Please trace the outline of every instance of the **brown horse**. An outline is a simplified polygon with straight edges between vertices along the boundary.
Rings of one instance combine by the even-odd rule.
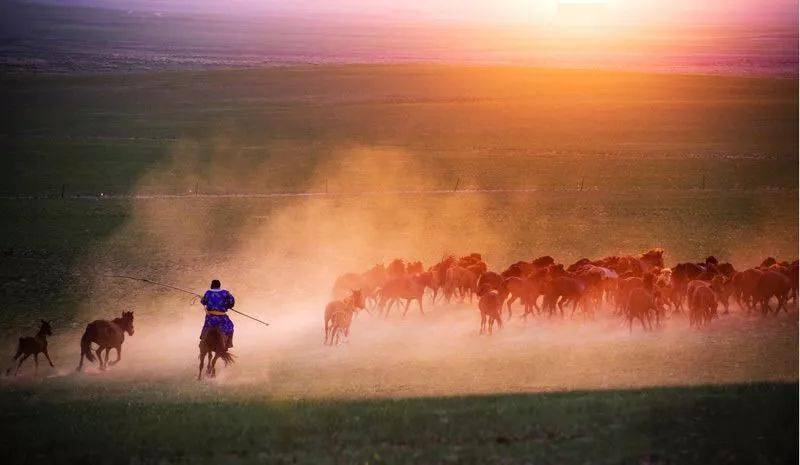
[[[444,285],[444,290],[445,300],[449,303],[454,294],[458,296],[462,303],[467,295],[472,301],[472,296],[476,289],[477,281],[477,276],[471,271],[466,268],[459,266],[455,266],[448,269],[446,273],[446,279]]]
[[[710,284],[702,285],[703,281],[696,280],[691,282],[687,294],[689,310],[689,322],[690,326],[701,327],[711,322],[711,320],[717,316],[717,298]]]
[[[632,332],[633,320],[638,319],[642,326],[643,330],[653,329],[651,315],[658,321],[659,309],[656,296],[647,289],[643,287],[634,287],[627,296],[627,300],[623,310],[623,314],[629,325],[629,332]]]
[[[95,342],[98,346],[95,352],[98,358],[100,370],[105,370],[108,365],[109,352],[113,347],[117,352],[117,358],[110,365],[116,365],[121,359],[121,347],[124,340],[124,333],[127,332],[131,337],[134,333],[133,318],[133,312],[123,312],[121,317],[111,321],[103,320],[96,320],[88,324],[80,342],[81,355],[77,371],[81,371],[83,367],[83,361],[84,357],[91,362],[94,362],[91,344]],[[105,362],[104,360],[101,351],[105,348]]]
[[[344,310],[335,312],[331,317],[331,334],[329,343],[331,346],[338,345],[341,337],[349,337],[349,331],[355,311]]]
[[[782,308],[788,313],[786,305],[791,291],[791,284],[789,278],[780,272],[770,270],[764,272],[757,284],[755,291],[755,295],[757,302],[761,304],[762,312],[765,316],[769,313],[771,309],[769,302],[773,296],[777,299],[778,303],[775,313],[777,314]]]
[[[480,334],[486,333],[488,328],[488,334],[491,335],[493,331],[493,326],[496,321],[499,329],[502,329],[502,309],[506,296],[506,292],[499,292],[487,286],[479,290],[480,297],[478,305],[481,315],[481,323]]]
[[[390,311],[395,302],[400,307],[400,300],[406,300],[403,316],[407,313],[412,300],[417,300],[420,312],[423,316],[424,314],[422,299],[426,288],[430,281],[432,275],[424,274],[399,277],[388,280],[379,292],[379,299],[378,304],[379,312],[385,311],[384,317],[388,317]]]
[[[17,375],[21,365],[30,355],[34,356],[35,371],[38,372],[38,354],[43,353],[52,368],[54,365],[49,356],[47,348],[47,342],[46,337],[52,335],[52,329],[50,323],[44,320],[40,320],[41,324],[39,330],[34,337],[23,337],[19,338],[17,350],[13,358],[14,362],[19,359],[14,375]],[[10,374],[12,368],[8,368],[6,375]]]
[[[351,295],[341,300],[335,300],[328,303],[325,309],[324,320],[324,331],[325,337],[324,344],[328,344],[333,345],[335,338],[338,343],[339,334],[349,335],[349,329],[353,314],[358,310],[365,308],[364,298],[360,290],[351,290]]]
[[[208,360],[206,370],[207,375],[213,378],[216,374],[215,366],[218,359],[222,359],[226,366],[234,361],[234,355],[228,352],[227,337],[218,327],[213,327],[208,330],[203,332],[199,344],[200,353],[199,358],[200,362],[197,380],[201,380],[206,355],[208,355]]]
[[[511,306],[517,299],[523,304],[524,308],[523,318],[527,320],[529,314],[533,315],[533,308],[538,309],[537,301],[539,293],[539,288],[538,284],[533,278],[529,277],[522,278],[516,277],[510,277],[504,281],[503,288],[507,290],[509,297],[507,304],[508,318],[512,318],[512,310]]]

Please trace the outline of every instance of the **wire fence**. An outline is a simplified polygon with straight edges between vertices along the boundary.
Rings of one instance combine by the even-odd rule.
[[[709,186],[706,175],[701,175],[695,183],[687,183],[681,186],[669,185],[604,185],[597,183],[587,183],[586,178],[581,178],[570,184],[524,187],[489,187],[469,185],[458,177],[450,188],[437,187],[431,188],[385,189],[376,186],[359,189],[329,189],[327,180],[317,188],[305,190],[255,191],[213,188],[202,191],[198,185],[174,189],[150,188],[131,190],[130,186],[95,186],[84,188],[73,187],[65,184],[36,192],[0,192],[0,200],[22,200],[45,199],[82,200],[146,199],[235,198],[329,197],[354,196],[423,196],[493,194],[516,194],[554,192],[607,192],[611,193],[638,192],[746,192],[754,191],[767,192],[796,192],[799,186],[778,186],[764,185],[744,186],[740,185],[726,186]]]

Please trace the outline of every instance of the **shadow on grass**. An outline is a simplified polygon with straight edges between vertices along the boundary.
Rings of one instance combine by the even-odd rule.
[[[66,399],[56,391],[48,394],[46,385],[9,388],[0,392],[1,434],[6,444],[6,463],[100,462],[271,463],[754,463],[795,463],[798,451],[798,385],[794,383],[764,383],[758,384],[457,397],[350,400],[276,400],[254,396],[241,397],[223,392],[182,400],[180,395],[106,395],[86,389],[86,400]]]

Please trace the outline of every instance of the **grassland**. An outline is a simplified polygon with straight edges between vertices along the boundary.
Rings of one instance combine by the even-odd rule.
[[[0,120],[5,166],[0,178],[5,194],[57,192],[64,183],[72,193],[127,192],[134,187],[185,192],[198,182],[204,191],[263,191],[307,190],[317,168],[326,169],[332,155],[355,146],[376,150],[379,165],[405,167],[397,152],[426,162],[424,175],[415,180],[450,189],[460,177],[462,187],[575,187],[583,177],[586,185],[608,189],[700,187],[703,172],[709,188],[795,188],[797,184],[797,91],[794,80],[511,68],[427,66],[319,66],[256,70],[55,77],[3,76],[0,95],[7,109]],[[352,172],[347,185],[330,185],[332,191],[376,185],[364,173]],[[151,175],[146,186],[136,182],[146,173]],[[213,163],[224,158],[224,168]]]
[[[158,386],[144,385],[132,390],[85,383],[82,395],[74,395],[73,386],[42,389],[39,385],[5,390],[0,405],[5,413],[2,431],[5,443],[15,445],[6,454],[7,463],[50,463],[54,456],[60,461],[91,461],[95,463],[344,463],[674,463],[792,463],[797,450],[797,384],[763,384],[716,387],[668,388],[622,391],[552,393],[524,395],[348,401],[278,400],[232,396],[227,390],[189,386],[179,395],[152,397]]]
[[[513,322],[493,340],[477,338],[470,308],[434,309],[431,317],[383,323],[359,318],[348,348],[328,352],[319,345],[319,315],[334,275],[398,256],[434,261],[444,252],[482,251],[491,267],[547,253],[563,261],[662,246],[670,263],[715,255],[745,268],[767,255],[797,258],[797,80],[449,66],[324,66],[265,69],[113,75],[0,77],[0,98],[9,110],[0,114],[0,194],[1,345],[7,349],[40,318],[52,319],[57,333],[51,342],[58,366],[43,379],[4,380],[0,385],[1,435],[13,463],[34,463],[54,460],[208,462],[457,463],[786,463],[797,452],[797,312],[766,320],[734,314],[697,333],[676,316],[662,332],[632,336],[612,317],[564,327]],[[219,276],[245,309],[275,323],[266,332],[239,320],[238,362],[219,383],[193,383],[198,307],[167,291],[100,277],[109,272],[133,274],[198,289]],[[113,315],[123,308],[137,310],[137,334],[127,342],[125,363],[104,376],[71,374],[78,334],[87,320]],[[192,194],[197,185],[202,193],[325,191],[329,196],[258,198],[109,198],[108,194]],[[453,189],[530,189],[525,192],[396,194],[400,191]]]

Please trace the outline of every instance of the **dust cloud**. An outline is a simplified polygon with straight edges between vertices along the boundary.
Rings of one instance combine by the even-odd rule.
[[[132,200],[128,221],[94,249],[76,269],[90,286],[82,313],[86,321],[117,316],[122,310],[134,310],[136,333],[125,341],[122,362],[96,379],[158,379],[181,385],[196,376],[198,335],[203,322],[203,308],[190,296],[142,283],[103,277],[109,273],[137,276],[202,292],[212,278],[218,278],[238,299],[235,309],[270,322],[267,328],[234,313],[236,364],[221,368],[219,377],[212,382],[246,392],[281,397],[350,397],[478,394],[797,379],[797,312],[765,320],[743,315],[737,308],[702,331],[690,329],[684,317],[671,317],[662,329],[646,333],[635,327],[632,333],[606,308],[591,322],[580,318],[520,320],[521,308],[492,336],[478,336],[480,318],[474,302],[432,305],[427,297],[423,316],[414,303],[404,319],[398,311],[386,319],[363,311],[356,317],[348,341],[335,348],[323,346],[323,311],[336,276],[347,271],[359,272],[397,257],[432,265],[446,254],[482,253],[491,269],[502,269],[512,261],[550,254],[567,263],[584,253],[618,253],[607,243],[590,250],[541,250],[522,252],[526,245],[519,237],[552,233],[551,221],[526,208],[526,199],[503,200],[489,194],[415,194],[410,191],[432,185],[431,176],[448,174],[446,169],[418,154],[394,148],[344,147],[315,167],[305,186],[327,186],[340,195],[251,199],[203,197]],[[187,165],[226,177],[227,144],[221,142],[209,162],[192,158],[192,144],[179,145],[174,158],[141,178],[142,193],[163,181],[166,171],[182,177]],[[78,358],[81,326],[59,337],[59,375],[85,377],[98,372],[91,366],[84,375],[71,375]],[[268,174],[269,162],[250,167],[246,184]],[[513,224],[501,212],[511,203],[521,221]],[[551,244],[566,239],[554,234]]]

